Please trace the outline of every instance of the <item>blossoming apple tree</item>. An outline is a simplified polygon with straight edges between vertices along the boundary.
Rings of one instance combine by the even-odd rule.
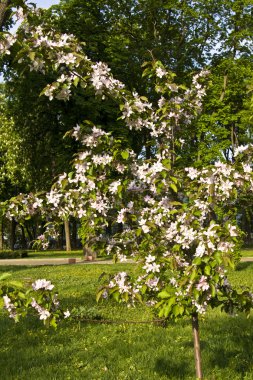
[[[49,98],[67,101],[78,86],[92,88],[99,102],[108,96],[114,99],[126,128],[147,131],[149,135],[152,154],[150,159],[144,159],[145,154],[137,156],[130,148],[123,148],[121,142],[101,128],[86,121],[81,125],[76,126],[70,134],[81,143],[82,149],[75,158],[72,172],[62,174],[51,190],[43,195],[21,194],[4,205],[7,216],[21,220],[38,212],[48,221],[48,230],[39,238],[46,247],[48,234],[52,234],[54,220],[71,216],[80,218],[84,226],[89,225],[88,233],[94,237],[93,246],[115,254],[116,258],[123,261],[127,254],[136,257],[142,272],[136,279],[123,272],[119,273],[104,284],[97,294],[97,299],[112,297],[118,301],[127,303],[144,302],[151,305],[160,318],[177,320],[182,317],[190,317],[192,321],[195,349],[196,372],[197,378],[202,378],[199,342],[198,317],[206,312],[208,305],[215,307],[220,306],[227,312],[245,311],[249,313],[252,306],[253,298],[249,291],[237,291],[229,284],[226,274],[228,266],[233,268],[239,257],[238,250],[241,234],[236,222],[237,206],[240,196],[252,192],[253,180],[251,161],[252,146],[238,147],[235,161],[232,165],[219,162],[201,169],[179,167],[180,156],[175,152],[184,148],[179,131],[187,128],[201,111],[202,98],[205,94],[204,84],[209,72],[203,71],[193,76],[191,87],[186,88],[175,83],[173,74],[159,62],[153,61],[145,65],[144,80],[155,87],[156,97],[150,100],[126,89],[124,85],[112,76],[106,64],[101,62],[92,63],[83,52],[82,45],[71,35],[59,35],[48,28],[47,24],[39,24],[39,11],[24,13],[19,8],[18,13],[23,16],[24,20],[16,35],[4,34],[0,46],[1,53],[6,54],[16,51],[15,68],[20,71],[35,70],[44,74],[50,71],[56,79],[44,89],[43,94]],[[123,224],[122,231],[101,244],[99,237],[108,223]],[[5,299],[9,306],[8,294]]]

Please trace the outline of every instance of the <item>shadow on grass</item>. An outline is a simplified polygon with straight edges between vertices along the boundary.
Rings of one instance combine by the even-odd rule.
[[[250,261],[246,262],[242,262],[238,263],[238,265],[236,267],[236,271],[241,271],[246,269],[251,268],[253,267],[253,262],[249,262]]]
[[[194,379],[194,356],[190,320],[185,320],[178,323],[169,323],[167,329],[150,325],[130,325],[126,324],[103,325],[70,321],[62,324],[57,331],[45,329],[41,322],[31,318],[16,325],[6,317],[0,316],[0,336],[3,343],[0,347],[0,379],[49,379],[53,378],[103,380],[125,379],[152,380],[165,380]],[[204,374],[207,379],[223,380],[253,379],[253,318],[246,319],[243,315],[233,318],[212,310],[200,325],[200,331]],[[0,272],[9,272],[16,273],[18,277],[24,270],[24,276],[33,276],[38,275],[43,278],[49,274],[60,289],[59,296],[64,308],[85,305],[88,309],[95,307],[108,319],[143,320],[149,318],[145,309],[141,307],[128,309],[115,303],[104,303],[97,305],[95,299],[95,292],[99,285],[98,278],[103,271],[109,272],[119,270],[106,266],[78,266],[62,267],[56,270],[43,267],[37,270],[24,267],[0,267]],[[240,263],[240,270],[252,268],[253,263]],[[103,373],[97,368],[107,368]],[[41,376],[39,371],[46,371]]]
[[[61,378],[59,377],[53,377],[57,372],[58,364],[65,361],[72,350],[68,343],[71,339],[68,333],[65,334],[67,326],[62,326],[56,331],[44,327],[41,322],[31,317],[27,320],[15,325],[10,321],[4,321],[0,318],[0,324],[1,340],[6,343],[0,349],[0,367],[1,379],[33,379]],[[45,373],[46,367],[51,368],[51,373]]]
[[[179,380],[187,378],[192,374],[189,370],[189,362],[185,360],[181,360],[180,363],[176,363],[174,358],[168,355],[168,357],[160,358],[156,361],[155,370],[160,376],[167,376],[169,380],[170,379],[172,375],[173,377],[178,379]]]
[[[32,318],[16,325],[11,321],[0,317],[0,324],[1,341],[6,343],[0,348],[0,372],[4,368],[5,377],[9,373],[11,378],[24,379],[25,375],[19,377],[20,364],[27,377],[33,367],[34,374],[46,365],[53,373],[60,367],[65,370],[57,375],[66,378],[72,373],[72,361],[76,363],[92,361],[94,367],[106,365],[112,372],[102,379],[109,379],[120,378],[119,371],[129,371],[128,367],[132,366],[138,379],[194,379],[194,366],[193,347],[190,322],[185,321],[170,325],[166,328],[150,326],[143,326],[80,324],[71,321],[61,325],[57,331],[45,329],[40,322]],[[253,375],[252,369],[253,359],[252,347],[253,341],[253,318],[247,319],[241,315],[237,318],[231,318],[225,315],[215,315],[207,318],[200,326],[201,342],[204,372],[207,379],[212,378],[213,368],[217,368],[219,376],[214,379],[226,379],[243,379],[245,375]],[[149,368],[143,377],[138,377],[138,373],[144,370],[145,366]],[[79,368],[80,376],[86,376],[85,368]],[[66,362],[70,363],[69,369],[65,368]],[[73,374],[74,378],[79,378],[78,374]]]
[[[6,266],[0,266],[0,274],[3,273],[10,272],[8,273],[13,273],[23,271],[27,269],[29,267],[25,266],[18,266],[12,265],[8,265]]]
[[[253,368],[253,354],[252,350],[253,340],[253,319],[251,316],[248,320],[244,314],[237,317],[231,317],[224,314],[215,319],[208,319],[208,322],[204,323],[202,331],[207,345],[204,350],[204,354],[211,368],[215,366],[221,369],[225,369],[229,368],[239,375],[243,376],[249,372],[253,379],[253,372],[250,372]]]

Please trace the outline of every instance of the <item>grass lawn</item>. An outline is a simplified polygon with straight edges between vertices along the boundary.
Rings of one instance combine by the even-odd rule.
[[[83,257],[83,253],[82,250],[78,250],[69,252],[63,251],[45,251],[29,252],[29,258],[42,258],[46,257],[51,258],[62,258],[75,257],[80,258],[78,257]],[[253,248],[243,248],[241,251],[242,257],[253,257]],[[108,257],[103,257],[103,259],[106,259]]]
[[[74,250],[70,252],[56,250],[42,251],[38,251],[28,250],[28,258],[31,259],[36,259],[57,258],[80,258],[78,259],[84,258],[84,255],[82,250]],[[253,257],[253,248],[243,248],[241,251],[242,256],[245,257]],[[100,256],[96,258],[98,259],[96,260],[108,260],[112,258],[113,257],[105,256]]]
[[[114,266],[102,265],[74,265],[31,267],[0,267],[0,273],[11,270],[16,279],[30,279],[43,278],[50,279],[56,286],[63,303],[66,307],[85,306],[87,314],[98,312],[103,318],[120,322],[112,324],[105,324],[69,321],[61,325],[57,331],[44,328],[40,322],[31,318],[16,325],[1,312],[0,317],[0,333],[1,337],[0,354],[0,380],[51,380],[56,379],[73,380],[78,379],[101,380],[166,380],[195,379],[192,337],[190,322],[186,319],[177,324],[171,323],[166,328],[149,323],[145,324],[127,323],[126,321],[140,322],[151,321],[152,317],[150,310],[142,306],[130,308],[110,302],[105,302],[96,306],[95,293],[98,285],[98,278],[101,273],[123,270],[134,270],[134,264],[118,264]],[[214,311],[210,310],[204,320],[200,322],[204,375],[207,380],[246,380],[253,379],[253,315],[248,319],[243,315],[233,317],[223,314],[218,310]],[[253,290],[253,263],[241,263],[236,271],[230,273],[230,281],[236,285],[249,285]]]
[[[69,252],[56,250],[56,251],[51,250],[49,251],[36,251],[28,250],[28,257],[26,258],[33,259],[37,259],[56,258],[80,258],[84,259],[84,255],[82,250],[74,250]],[[105,261],[108,260],[112,259],[112,257],[107,255],[103,255],[105,256],[98,256],[96,260],[100,261],[101,260]]]
[[[48,258],[72,258],[70,257],[78,258],[82,258],[84,257],[83,252],[82,250],[76,250],[69,252],[56,250],[44,251],[34,251],[30,250],[32,251],[28,251],[28,257],[31,259],[36,259],[41,258],[39,259]],[[253,257],[253,248],[243,248],[241,251],[242,256],[245,257]],[[102,256],[104,257],[98,257],[98,260],[101,259],[103,260],[110,259],[110,257],[106,256]]]
[[[242,256],[245,257],[253,257],[253,248],[243,248],[241,251]]]
[[[28,251],[28,257],[32,259],[43,258],[69,258],[71,257],[80,258],[84,256],[82,250],[77,250],[69,252],[56,250],[56,251],[51,250],[49,251]]]

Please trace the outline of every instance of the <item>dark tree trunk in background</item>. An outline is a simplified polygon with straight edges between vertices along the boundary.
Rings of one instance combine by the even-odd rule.
[[[71,242],[70,231],[70,227],[69,220],[64,220],[65,237],[66,243],[66,251],[71,251]]]
[[[21,226],[21,245],[22,249],[26,249],[27,248],[27,244],[25,235],[25,231],[24,226],[21,225],[20,228]]]
[[[10,249],[13,250],[14,250],[14,248],[16,240],[16,225],[17,225],[16,221],[12,218],[10,228]]]
[[[4,238],[3,240],[4,232],[4,226],[3,217],[1,217],[0,220],[0,250],[3,250],[4,244]]]
[[[61,250],[63,250],[63,245],[64,245],[63,241],[64,237],[64,227],[65,226],[61,225],[59,235],[57,241],[57,248]]]
[[[75,218],[72,222],[72,247],[73,249],[77,249],[77,222]]]
[[[34,237],[31,231],[30,232],[29,226],[26,225],[25,227],[27,234],[29,238],[29,248],[32,248],[32,241],[35,240],[35,235]]]

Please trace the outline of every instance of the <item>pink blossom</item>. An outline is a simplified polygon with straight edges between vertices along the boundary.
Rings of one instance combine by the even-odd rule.
[[[209,285],[207,281],[207,277],[206,276],[202,276],[199,281],[199,282],[196,287],[198,290],[202,290],[203,291],[208,290],[210,286]]]

